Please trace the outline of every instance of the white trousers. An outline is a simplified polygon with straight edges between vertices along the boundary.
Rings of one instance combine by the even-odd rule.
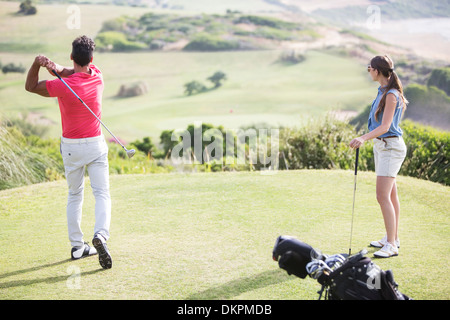
[[[69,239],[73,247],[78,247],[84,245],[83,234],[81,227],[83,198],[84,196],[84,182],[85,170],[87,169],[93,194],[95,198],[95,219],[94,234],[100,233],[107,240],[110,236],[109,232],[111,217],[111,202],[109,188],[109,175],[108,148],[103,135],[102,136],[80,139],[73,139],[61,138],[61,152],[65,169],[65,174],[68,185],[67,216]]]

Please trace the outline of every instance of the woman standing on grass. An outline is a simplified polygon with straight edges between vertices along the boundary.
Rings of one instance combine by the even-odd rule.
[[[366,140],[373,139],[374,143],[373,149],[375,165],[375,171],[377,176],[376,187],[376,196],[382,212],[386,231],[386,235],[380,241],[372,241],[370,245],[381,249],[373,254],[377,257],[382,257],[386,258],[398,255],[399,242],[398,231],[400,208],[395,178],[406,156],[406,146],[402,137],[402,131],[399,125],[404,111],[408,102],[403,95],[403,88],[400,80],[394,70],[394,62],[386,55],[374,57],[368,66],[368,70],[373,80],[379,82],[378,94],[372,104],[368,121],[369,133],[363,135],[354,139],[350,142],[350,147],[359,148]]]

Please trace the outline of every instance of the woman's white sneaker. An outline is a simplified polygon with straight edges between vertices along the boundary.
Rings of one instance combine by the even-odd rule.
[[[398,255],[398,248],[394,247],[391,243],[386,243],[382,248],[374,253],[375,258],[376,257],[383,258],[387,258]]]
[[[381,248],[388,243],[387,240],[387,236],[385,235],[381,240],[375,241],[370,242],[370,246],[378,248]],[[397,247],[398,249],[400,246],[400,242],[398,238],[396,241],[395,239],[395,244]]]

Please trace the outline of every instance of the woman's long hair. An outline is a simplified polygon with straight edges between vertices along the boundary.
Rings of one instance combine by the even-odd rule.
[[[403,87],[401,82],[398,76],[394,70],[394,64],[391,58],[386,55],[384,56],[376,56],[371,60],[370,64],[373,69],[375,69],[388,79],[388,83],[385,89],[377,109],[375,113],[375,118],[378,119],[379,114],[383,112],[385,107],[386,99],[387,92],[392,89],[396,89],[400,93],[403,103],[403,112],[406,108],[406,105],[408,102],[403,94]]]

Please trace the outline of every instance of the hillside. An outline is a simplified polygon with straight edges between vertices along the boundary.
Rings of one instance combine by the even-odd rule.
[[[368,30],[357,26],[339,26],[338,21],[321,23],[316,10],[337,9],[345,16],[347,2],[331,3],[322,1],[311,5],[303,1],[229,1],[226,5],[207,5],[199,0],[181,5],[181,1],[132,1],[133,7],[124,5],[125,1],[113,2],[120,5],[105,5],[103,1],[91,1],[78,5],[82,14],[81,30],[67,28],[67,5],[50,1],[38,5],[38,14],[29,17],[17,16],[17,2],[1,2],[0,32],[4,35],[0,41],[1,65],[13,63],[27,69],[35,54],[44,53],[61,64],[70,65],[67,53],[71,40],[82,32],[96,38],[99,43],[95,61],[101,68],[107,81],[104,118],[114,132],[127,141],[148,136],[157,138],[162,130],[183,128],[195,121],[237,127],[266,123],[271,126],[301,125],[311,117],[322,116],[332,109],[344,117],[363,111],[368,102],[372,100],[374,87],[364,72],[364,67],[374,54],[387,52],[397,60],[396,69],[405,87],[411,84],[425,85],[433,70],[445,66],[445,62],[429,60],[413,54],[409,48],[383,42],[366,34]],[[54,101],[29,94],[23,91],[24,74],[10,73],[0,75],[0,112],[3,117],[16,117],[18,113],[30,121],[48,126],[48,136],[60,136],[60,118]],[[219,90],[191,97],[184,97],[184,85],[191,81],[203,81],[217,70],[227,74],[227,80]],[[149,91],[144,96],[118,99],[120,87],[140,83]],[[300,55],[303,62],[293,65],[280,64],[281,56]],[[425,123],[442,127],[442,118],[438,112],[432,119],[427,119]],[[126,46],[118,53],[113,41]],[[353,2],[361,9],[368,1]],[[44,71],[41,76],[45,79],[52,78]],[[416,3],[410,9],[418,12]]]
[[[103,120],[116,135],[128,142],[147,136],[158,138],[162,130],[181,129],[196,121],[233,128],[259,123],[267,123],[274,126],[300,125],[311,117],[323,115],[330,110],[342,109],[359,111],[372,96],[372,84],[367,80],[363,63],[348,57],[320,51],[329,41],[353,36],[336,32],[339,37],[334,37],[334,33],[312,42],[299,42],[291,47],[306,55],[306,60],[299,64],[287,65],[278,62],[285,50],[252,50],[225,52],[150,51],[138,52],[97,52],[94,62],[100,67],[105,77],[104,107]],[[62,5],[39,5],[37,15],[29,18],[13,16],[16,3],[6,2],[0,20],[0,30],[4,35],[0,41],[1,59],[2,64],[13,63],[28,67],[37,53],[44,53],[61,65],[71,65],[68,53],[72,39],[82,32],[95,37],[102,28],[103,22],[126,15],[138,19],[146,13],[143,8],[93,5],[80,5],[83,15],[82,30],[72,30],[65,27],[67,18],[66,7]],[[0,112],[6,117],[14,117],[21,113],[49,126],[48,136],[57,137],[61,134],[60,117],[56,102],[52,99],[43,98],[25,92],[23,88],[25,74],[10,73],[0,75]],[[192,80],[203,81],[216,71],[223,71],[228,77],[221,89],[190,97],[184,95],[184,84]],[[129,98],[118,98],[119,87],[141,81],[148,86],[147,95]],[[40,74],[42,79],[51,79],[50,75],[44,71]],[[314,51],[308,51],[299,45],[309,44]],[[330,77],[329,74],[341,74],[341,77]],[[103,19],[97,18],[101,10]]]
[[[163,37],[173,25],[173,31],[160,39],[169,39],[181,29],[194,38],[199,36],[196,28],[203,28],[208,37],[220,37],[215,33],[225,32],[220,36],[225,38],[233,32],[258,45],[277,46],[276,50],[250,50],[226,52],[201,52],[183,51],[181,44],[188,45],[190,38],[182,38],[164,45],[161,50],[149,50],[139,52],[98,52],[94,61],[104,72],[106,83],[104,120],[115,133],[127,142],[147,136],[158,137],[162,130],[184,128],[195,120],[233,128],[264,123],[273,126],[301,125],[312,116],[320,116],[331,110],[358,112],[373,98],[373,85],[367,78],[364,67],[374,52],[393,52],[406,57],[407,50],[392,47],[358,33],[331,26],[314,24],[310,18],[299,20],[276,11],[263,13],[247,8],[250,13],[195,14],[190,11],[159,11],[149,14],[146,8],[79,4],[83,17],[81,30],[66,29],[67,6],[40,4],[37,16],[19,18],[13,14],[17,9],[15,2],[2,2],[0,26],[3,35],[0,46],[2,64],[13,63],[27,67],[37,53],[45,53],[60,64],[70,65],[67,52],[71,40],[81,32],[96,37],[104,27],[114,28],[114,22],[130,22],[118,25],[131,35],[131,26],[140,20],[144,20],[146,28],[159,21],[162,28],[158,32]],[[0,112],[7,117],[14,117],[19,112],[33,120],[49,126],[48,136],[60,136],[60,117],[54,101],[29,94],[23,91],[24,74],[0,75]],[[219,90],[191,97],[184,97],[184,84],[192,80],[203,81],[216,71],[224,72],[228,79]],[[121,86],[141,82],[147,86],[149,92],[144,96],[122,99],[116,98]],[[289,40],[271,39],[258,37],[253,33],[276,30],[297,35]],[[304,55],[307,59],[297,65],[285,65],[278,62],[281,56],[293,52]],[[287,30],[258,25],[249,21],[256,18],[255,13],[268,19],[262,21],[293,29]],[[156,31],[136,32],[137,38]],[[224,23],[216,24],[214,17],[223,18]],[[416,71],[407,81],[416,82]],[[44,71],[41,75],[44,79],[52,78]],[[96,12],[103,12],[100,20]]]
[[[264,16],[243,14],[238,12],[228,11],[226,15],[209,14],[193,15],[157,14],[152,12],[144,14],[138,18],[124,16],[114,19],[105,21],[96,38],[99,50],[105,51],[167,50],[210,51],[248,50],[263,49],[279,49],[291,42],[311,42],[320,36],[314,29],[307,24],[307,20],[292,22],[272,17]]]

